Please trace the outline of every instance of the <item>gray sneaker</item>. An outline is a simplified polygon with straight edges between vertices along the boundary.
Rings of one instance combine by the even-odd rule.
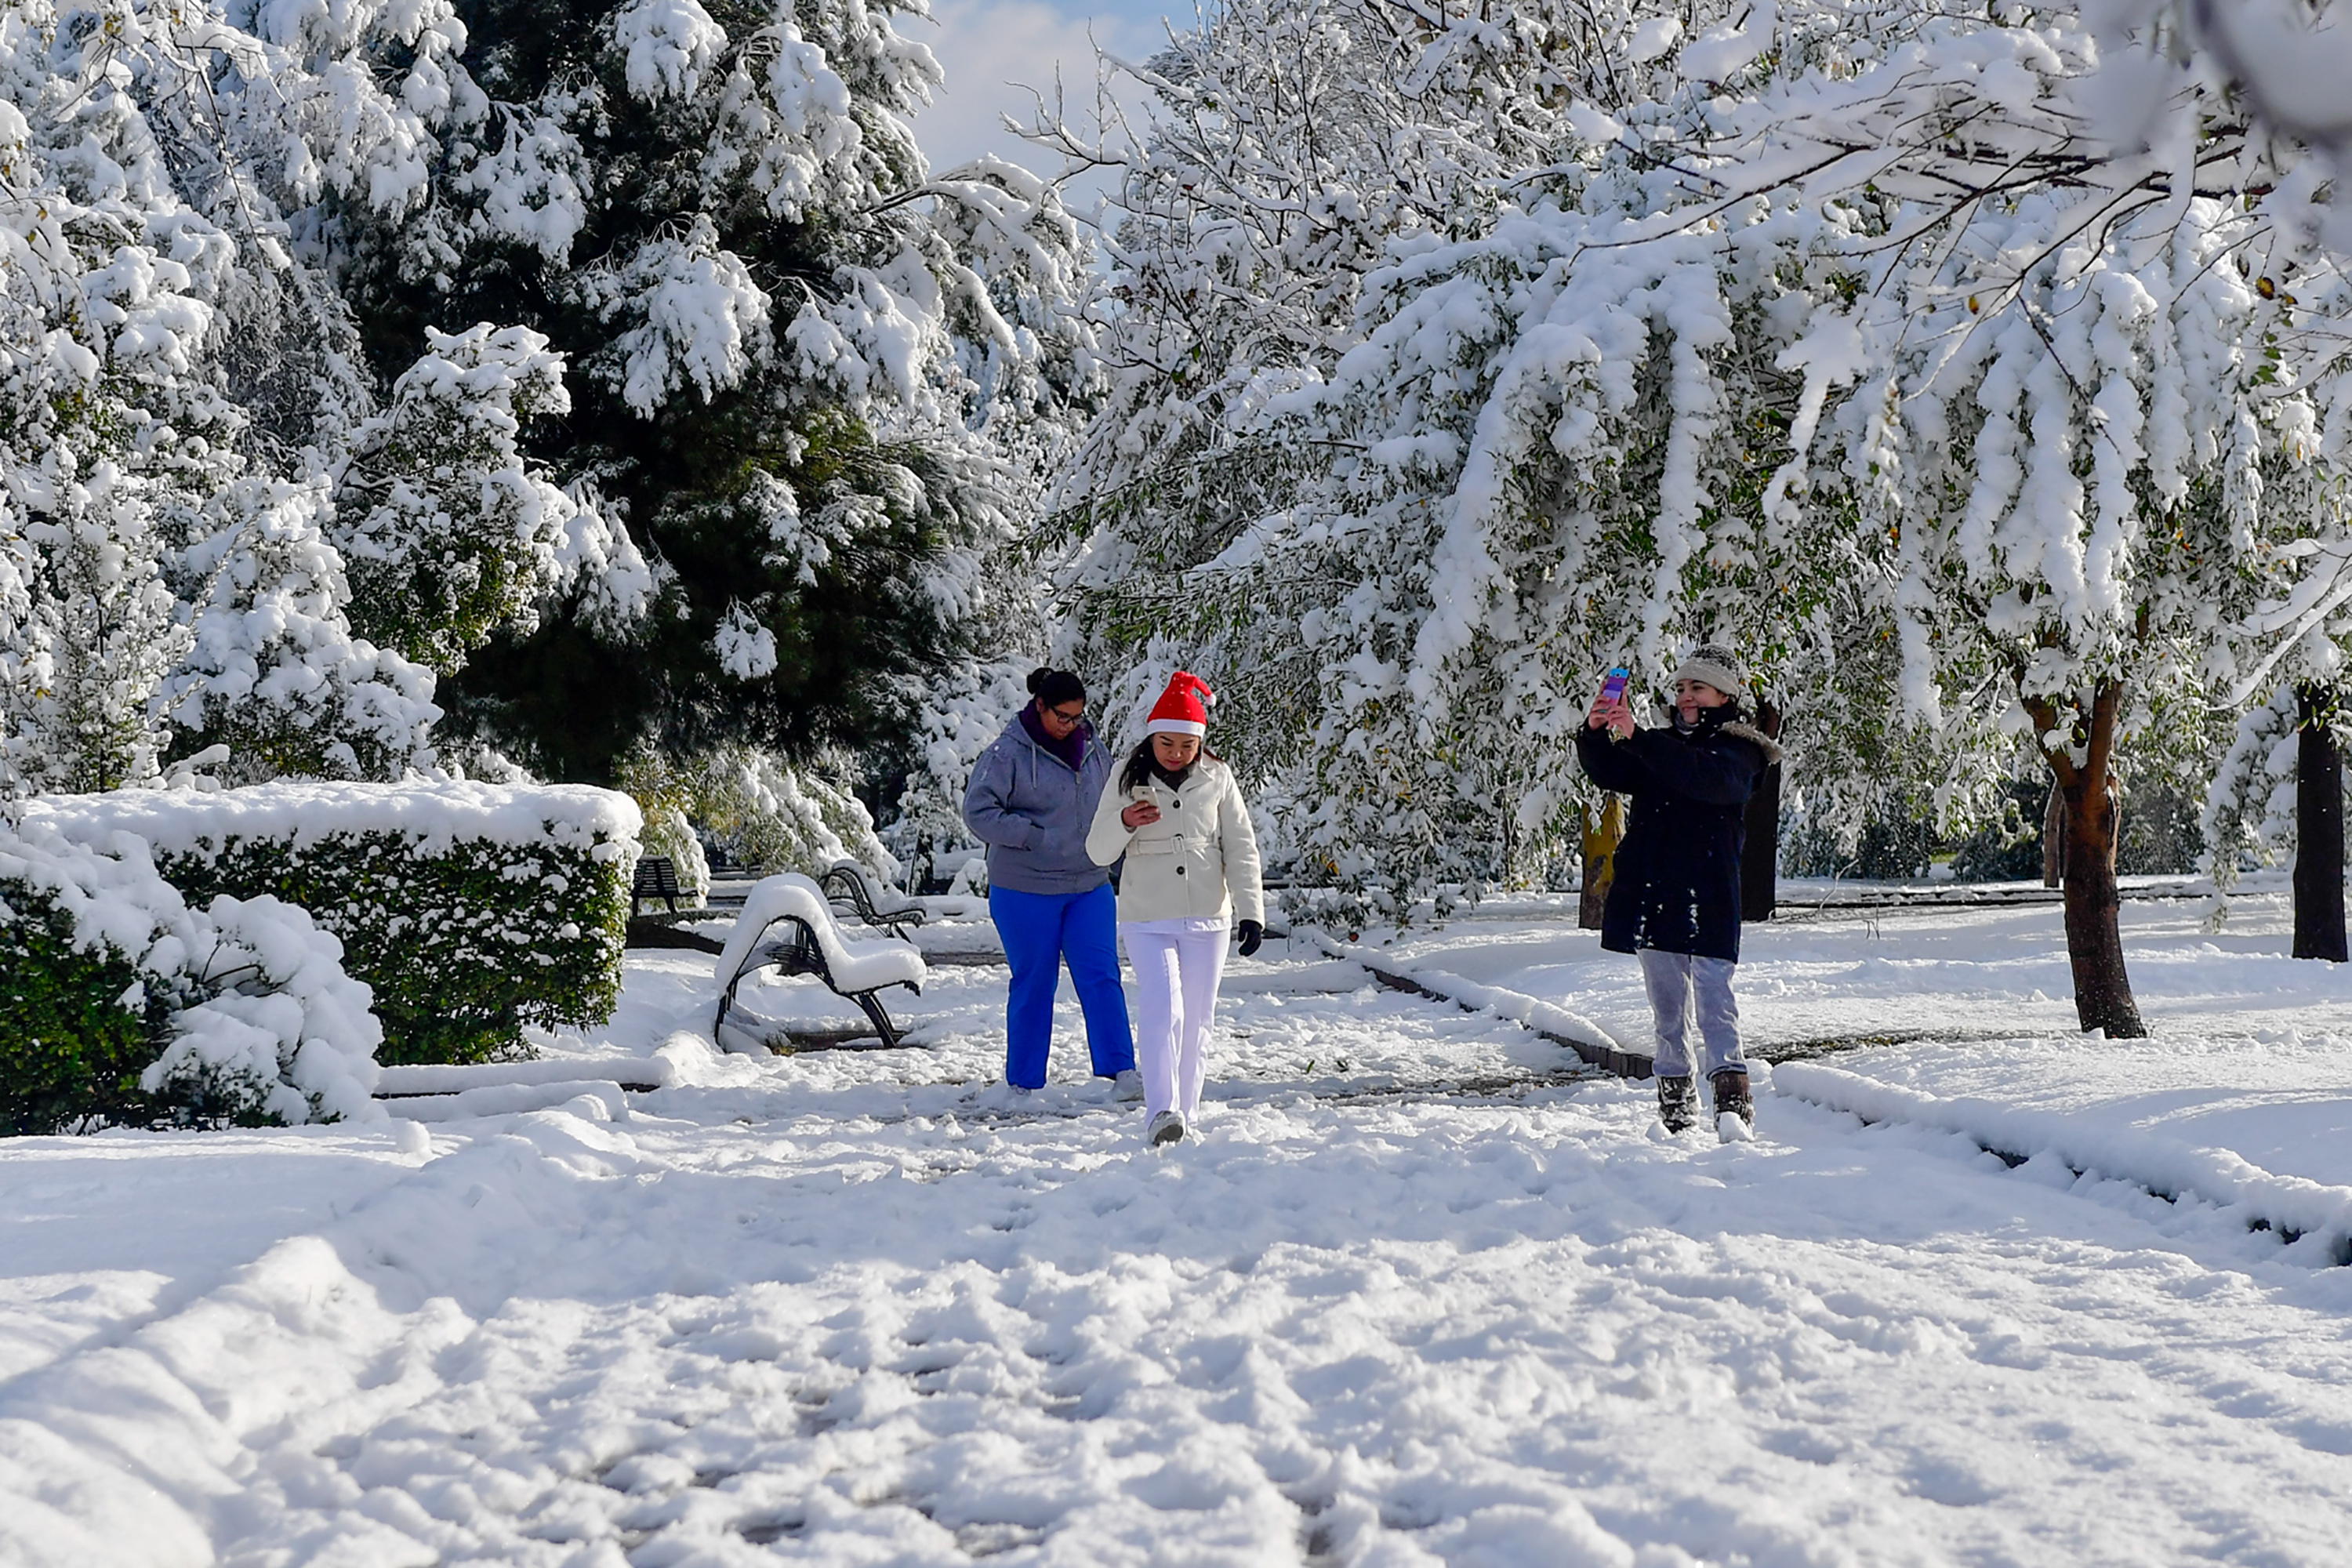
[[[1147,1140],[1150,1144],[1156,1147],[1176,1142],[1185,1137],[1186,1128],[1181,1114],[1173,1109],[1156,1113],[1147,1126]]]
[[[1136,1102],[1144,1100],[1144,1088],[1138,1069],[1130,1068],[1117,1073],[1112,1079],[1112,1096],[1116,1102]]]

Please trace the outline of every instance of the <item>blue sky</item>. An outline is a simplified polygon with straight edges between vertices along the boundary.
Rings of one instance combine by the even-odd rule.
[[[933,24],[907,19],[902,27],[931,47],[947,72],[947,82],[936,103],[917,120],[915,129],[934,168],[950,167],[982,152],[993,152],[1035,169],[1043,155],[998,129],[998,116],[1004,111],[1025,117],[1034,110],[1028,87],[1052,96],[1057,67],[1073,111],[1091,107],[1094,44],[1130,58],[1144,54],[1165,37],[1160,17],[1179,18],[1188,26],[1194,15],[1192,0],[933,0]]]

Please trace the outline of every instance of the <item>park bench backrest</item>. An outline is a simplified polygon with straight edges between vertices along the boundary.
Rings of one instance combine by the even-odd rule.
[[[632,913],[639,902],[651,899],[664,900],[672,912],[676,912],[681,890],[674,861],[669,856],[647,855],[640,858],[635,869],[632,892]]]
[[[887,910],[878,907],[874,889],[863,868],[853,862],[844,861],[837,863],[824,873],[819,882],[830,900],[847,903],[864,923],[869,926],[887,926],[895,931],[901,926],[924,924],[927,912],[918,905],[905,902]]]

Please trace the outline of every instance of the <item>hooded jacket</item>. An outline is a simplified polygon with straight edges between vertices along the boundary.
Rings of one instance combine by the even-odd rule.
[[[1619,742],[1606,729],[1580,728],[1577,736],[1579,760],[1586,774],[1601,788],[1629,795],[1633,805],[1603,909],[1602,946],[1628,953],[1646,947],[1737,962],[1738,956],[1746,804],[1767,767],[1780,757],[1780,748],[1727,706],[1699,711],[1697,726],[1687,733],[1669,727],[1641,730]]]
[[[1105,789],[1086,843],[1093,860],[1105,868],[1125,857],[1117,910],[1121,921],[1216,918],[1264,921],[1261,858],[1249,814],[1229,765],[1204,754],[1190,764],[1178,789],[1155,775],[1130,789]],[[1160,808],[1159,820],[1130,831],[1119,818],[1129,804],[1148,800]]]
[[[975,763],[964,800],[964,820],[971,832],[986,846],[990,885],[1016,891],[1056,895],[1087,893],[1106,884],[1108,874],[1087,855],[1087,832],[1112,771],[1113,760],[1088,726],[1080,726],[1086,743],[1077,769],[1035,742],[1017,715]]]

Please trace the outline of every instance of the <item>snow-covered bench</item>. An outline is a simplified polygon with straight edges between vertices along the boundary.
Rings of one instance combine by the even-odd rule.
[[[831,904],[846,904],[866,926],[888,928],[894,935],[904,936],[903,927],[923,924],[927,917],[925,910],[912,903],[900,903],[887,909],[879,907],[873,888],[861,867],[848,860],[836,864],[821,877],[819,884]]]
[[[768,878],[753,885],[715,968],[723,989],[713,1027],[713,1039],[725,1046],[720,1035],[744,976],[772,966],[787,975],[814,975],[834,992],[861,1007],[886,1047],[897,1047],[903,1036],[877,994],[883,989],[901,984],[919,994],[928,969],[912,945],[893,942],[851,943],[843,937],[823,889],[805,876],[788,874]]]

